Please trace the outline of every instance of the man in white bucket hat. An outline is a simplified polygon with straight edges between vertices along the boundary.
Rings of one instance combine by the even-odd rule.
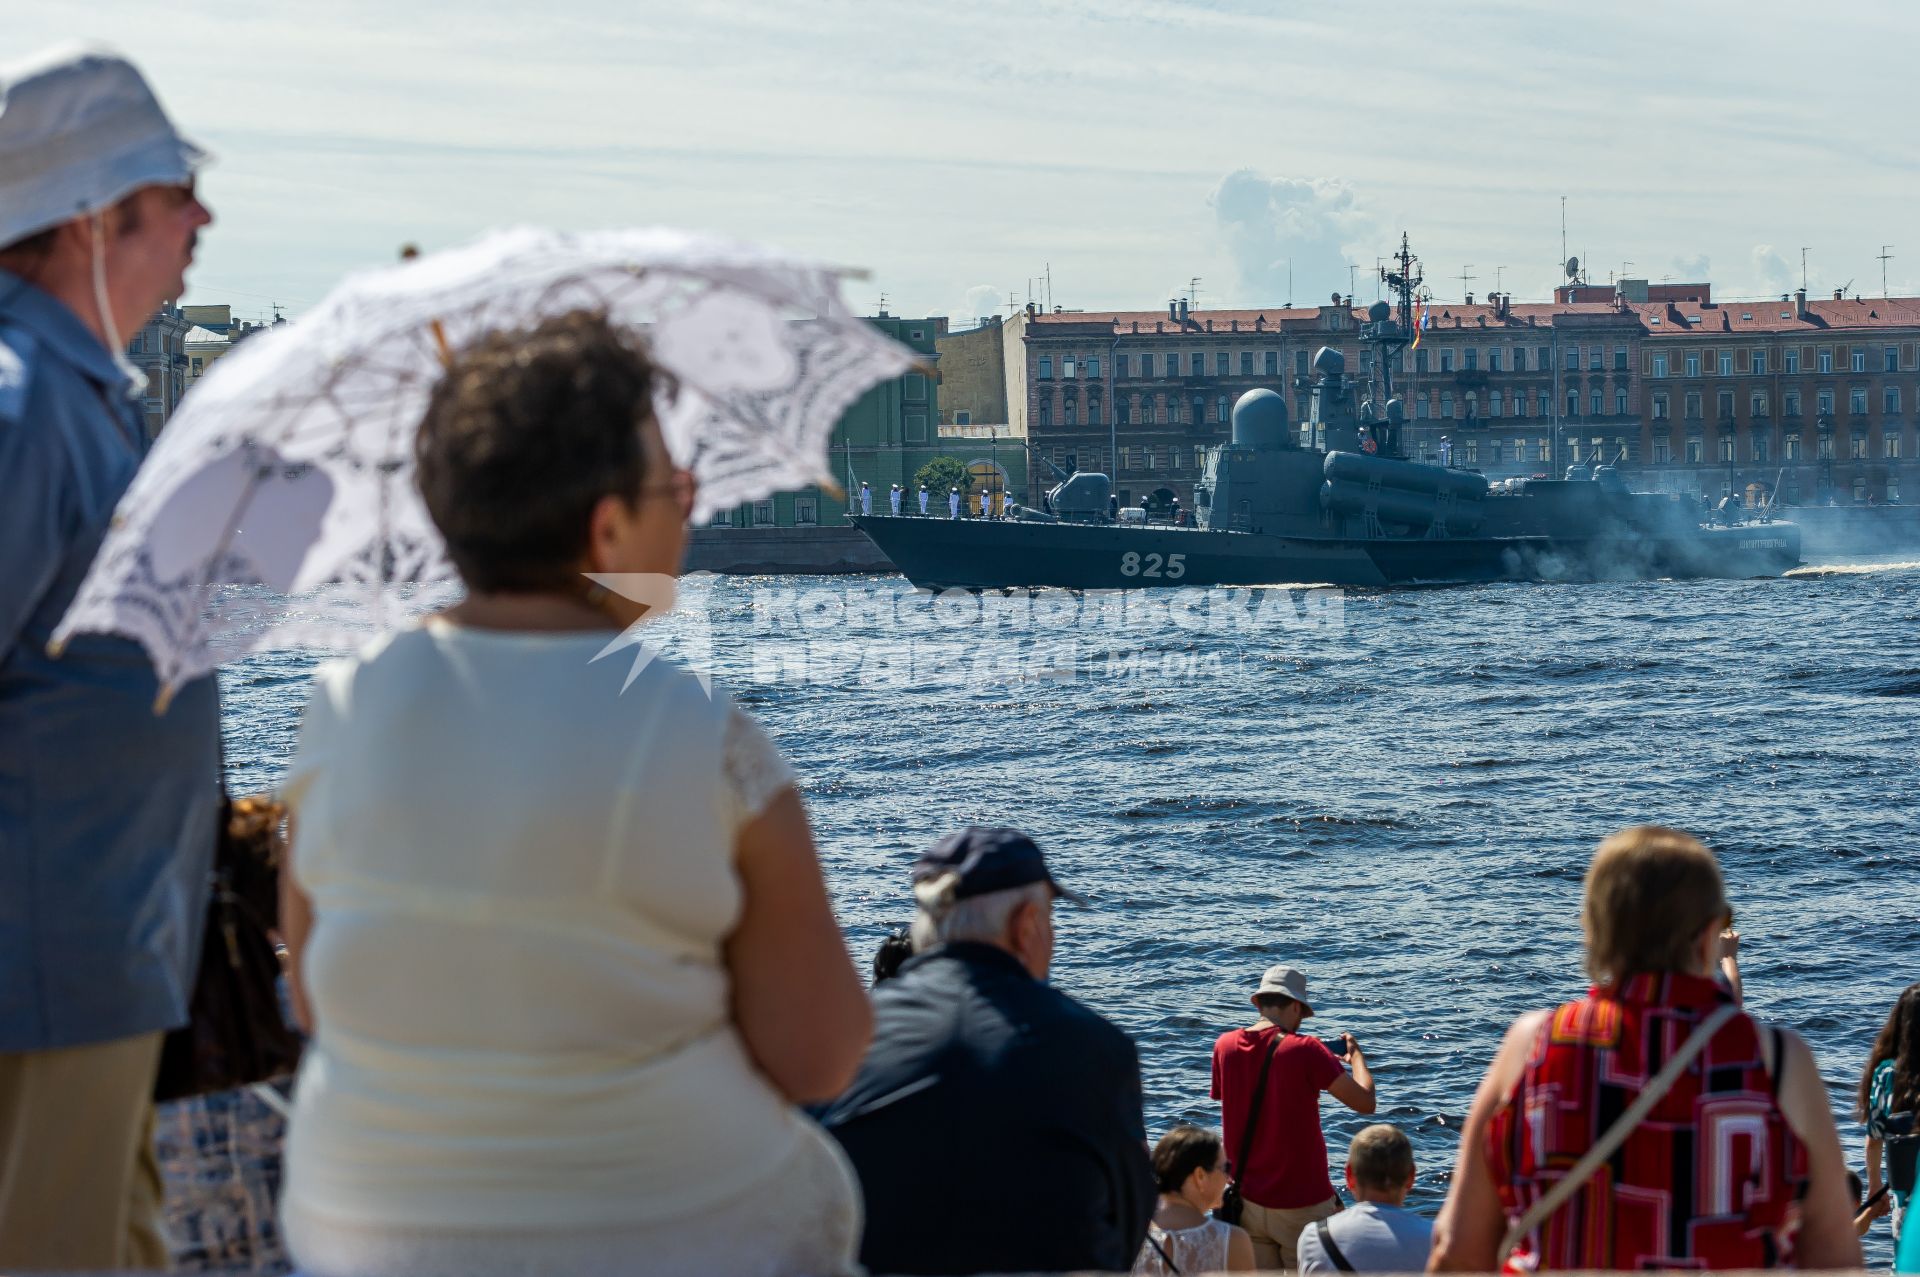
[[[1268,967],[1250,998],[1261,1017],[1254,1026],[1221,1034],[1213,1050],[1212,1097],[1221,1101],[1226,1151],[1243,1206],[1239,1222],[1250,1234],[1258,1270],[1296,1269],[1301,1231],[1341,1209],[1329,1176],[1328,1156],[1319,1116],[1319,1096],[1324,1090],[1358,1113],[1371,1114],[1375,1108],[1374,1081],[1356,1040],[1351,1033],[1341,1035],[1338,1054],[1317,1037],[1300,1033],[1301,1022],[1315,1013],[1305,974],[1289,965]]]
[[[169,1259],[159,1227],[160,1181],[151,1146],[152,1092],[163,1031],[185,1022],[202,930],[218,793],[219,710],[211,678],[181,689],[164,716],[155,714],[157,681],[139,646],[125,639],[81,635],[56,656],[48,643],[90,564],[117,504],[150,444],[123,346],[163,301],[180,295],[198,231],[212,220],[193,189],[204,153],[176,131],[136,67],[112,52],[68,47],[0,68],[0,919],[0,1269],[165,1267]]]

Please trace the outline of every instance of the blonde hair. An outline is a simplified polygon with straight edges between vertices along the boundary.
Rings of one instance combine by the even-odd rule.
[[[1641,972],[1683,972],[1691,969],[1695,943],[1703,929],[1729,914],[1724,882],[1712,853],[1692,835],[1662,826],[1635,826],[1612,834],[1597,849],[1585,878],[1582,915],[1588,975],[1598,984],[1612,984]]]
[[[1397,1127],[1387,1124],[1375,1124],[1365,1128],[1354,1137],[1349,1147],[1348,1166],[1356,1184],[1377,1190],[1390,1191],[1403,1188],[1414,1171],[1414,1157],[1409,1138]]]

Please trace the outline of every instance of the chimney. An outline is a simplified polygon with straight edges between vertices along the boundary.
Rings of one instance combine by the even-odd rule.
[[[1184,325],[1188,322],[1189,314],[1189,302],[1185,299],[1181,299],[1178,304],[1178,319]]]
[[[1844,299],[1844,290],[1836,288],[1833,293],[1833,300],[1839,301]]]
[[[1803,320],[1807,317],[1807,291],[1804,287],[1794,291],[1794,296],[1797,316]]]
[[[1465,293],[1465,304],[1469,306],[1474,305],[1474,295],[1470,292]]]
[[[1170,299],[1168,305],[1168,320],[1177,322],[1179,318],[1178,309],[1179,305],[1176,300]]]

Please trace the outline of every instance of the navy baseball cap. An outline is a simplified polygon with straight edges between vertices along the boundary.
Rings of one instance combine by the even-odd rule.
[[[1056,896],[1084,906],[1085,898],[1060,886],[1049,873],[1042,852],[1030,837],[1015,829],[970,826],[946,836],[916,860],[911,871],[915,884],[949,872],[961,875],[954,899],[964,899],[1041,882],[1049,884]]]

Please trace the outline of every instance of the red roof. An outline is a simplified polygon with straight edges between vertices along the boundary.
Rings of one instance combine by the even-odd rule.
[[[1555,316],[1594,318],[1636,316],[1649,337],[1690,332],[1705,335],[1879,330],[1920,326],[1920,297],[1808,300],[1805,319],[1797,317],[1793,301],[1766,300],[1717,302],[1631,303],[1622,308],[1611,302],[1548,303],[1509,303],[1503,317],[1492,304],[1431,303],[1432,339],[1457,331],[1523,331],[1549,326]],[[1277,331],[1283,323],[1296,330],[1320,319],[1322,308],[1191,311],[1186,329],[1163,310],[1034,314],[1027,321],[1035,328],[1093,325],[1119,335],[1154,333],[1156,323],[1162,336],[1231,334],[1237,321],[1239,334]],[[1365,308],[1354,308],[1350,313],[1355,324],[1365,319]]]

